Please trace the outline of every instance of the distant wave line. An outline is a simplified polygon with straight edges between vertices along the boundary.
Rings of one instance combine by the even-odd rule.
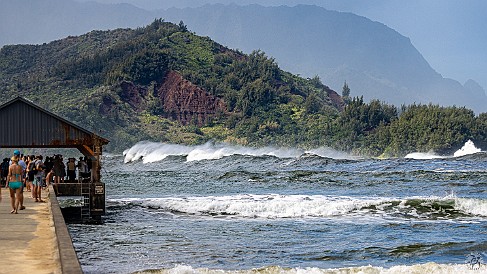
[[[220,143],[216,144],[211,142],[201,145],[191,146],[153,142],[147,141],[141,141],[123,152],[124,160],[125,163],[141,160],[145,163],[161,161],[169,156],[184,156],[189,161],[213,160],[235,155],[252,156],[256,157],[261,156],[272,156],[280,158],[296,158],[308,154],[335,159],[347,159],[354,160],[360,158],[350,154],[325,147],[313,149],[308,151],[302,149],[296,148],[265,147],[259,148],[247,147]]]

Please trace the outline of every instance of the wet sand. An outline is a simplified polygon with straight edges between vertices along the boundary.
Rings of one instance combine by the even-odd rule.
[[[53,219],[51,212],[48,194],[48,190],[43,190],[42,195],[44,203],[37,203],[31,196],[31,192],[24,191],[24,202],[25,210],[19,210],[17,214],[10,214],[11,208],[10,202],[9,189],[2,188],[1,192],[0,209],[0,252],[2,259],[2,263],[0,267],[0,273],[62,273],[57,242]]]

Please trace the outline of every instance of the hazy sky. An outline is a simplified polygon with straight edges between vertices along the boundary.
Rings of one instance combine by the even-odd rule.
[[[210,3],[223,3],[227,4],[233,2],[242,5],[254,3],[266,6],[307,4],[318,5],[328,9],[351,12],[385,24],[405,36],[410,38],[414,46],[419,50],[434,69],[445,77],[455,79],[462,83],[469,79],[474,79],[487,89],[487,51],[485,47],[487,43],[487,30],[484,26],[487,22],[487,1],[483,0],[349,0],[221,0],[90,0],[103,3],[119,3],[123,2],[132,4],[148,10],[157,9],[165,9],[172,6],[179,7],[195,7]],[[89,0],[79,0],[80,2]]]

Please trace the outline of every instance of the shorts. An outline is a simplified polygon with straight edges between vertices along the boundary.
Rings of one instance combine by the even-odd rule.
[[[19,189],[23,186],[22,182],[9,182],[9,188],[12,189]]]
[[[28,181],[30,182],[34,181],[34,173],[32,172],[28,172]]]
[[[40,177],[35,177],[35,179],[33,183],[34,186],[42,186],[42,178]]]

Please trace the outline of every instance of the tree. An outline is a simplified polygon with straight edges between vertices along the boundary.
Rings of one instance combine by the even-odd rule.
[[[350,101],[350,89],[348,85],[345,80],[342,90],[342,96],[344,101],[348,104]]]
[[[181,20],[178,25],[180,29],[181,32],[186,32],[188,31],[187,27],[184,23],[183,20]]]

